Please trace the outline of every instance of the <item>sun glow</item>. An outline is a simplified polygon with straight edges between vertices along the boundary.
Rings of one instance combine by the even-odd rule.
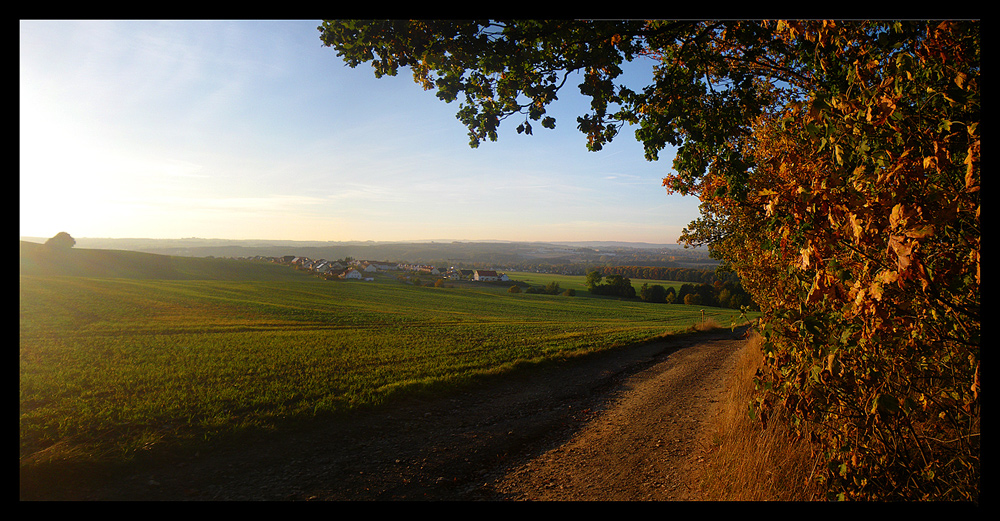
[[[59,113],[31,100],[29,95],[22,94],[21,106],[20,179],[20,214],[22,235],[50,235],[62,230],[73,230],[78,234],[86,234],[88,230],[99,230],[117,221],[130,219],[126,208],[143,202],[136,199],[133,190],[143,184],[135,175],[144,169],[141,161],[114,151],[93,138],[93,134],[75,126]]]
[[[618,140],[599,155],[588,153],[572,128],[527,139],[514,134],[472,151],[452,109],[406,80],[375,79],[369,71],[348,69],[330,52],[317,44],[313,22],[21,21],[20,58],[20,235],[47,238],[63,230],[78,238],[205,238],[327,240],[419,240],[435,236],[467,240],[626,240],[673,243],[683,225],[697,215],[697,201],[664,203],[660,183],[662,167],[645,162],[639,144]]]

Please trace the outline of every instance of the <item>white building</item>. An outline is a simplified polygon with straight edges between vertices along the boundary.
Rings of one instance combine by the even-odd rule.
[[[492,270],[475,270],[473,276],[474,280],[487,282],[500,280],[498,275],[496,271]]]

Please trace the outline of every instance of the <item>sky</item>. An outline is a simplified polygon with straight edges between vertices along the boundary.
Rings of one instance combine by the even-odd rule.
[[[698,200],[666,193],[661,180],[669,173],[674,151],[665,149],[657,162],[648,162],[629,127],[599,153],[586,150],[586,138],[576,127],[576,116],[585,114],[588,103],[572,77],[548,112],[558,120],[554,131],[535,123],[533,136],[516,134],[517,118],[502,122],[498,140],[471,149],[466,129],[455,117],[460,102],[445,103],[415,83],[408,71],[378,80],[367,63],[352,69],[319,40],[319,20],[233,21],[181,21],[21,20],[20,27],[20,236],[50,237],[61,231],[87,238],[200,238],[325,241],[490,240],[531,241],[611,241],[675,243],[682,229],[698,216]],[[648,84],[651,62],[628,64],[625,76],[635,90]]]

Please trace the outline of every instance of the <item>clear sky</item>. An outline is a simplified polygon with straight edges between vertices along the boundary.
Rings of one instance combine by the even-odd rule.
[[[667,194],[661,183],[672,162],[672,151],[661,152],[659,162],[648,162],[629,128],[601,152],[588,152],[575,120],[587,103],[570,80],[548,113],[558,118],[555,131],[535,127],[533,136],[517,135],[515,118],[502,122],[499,140],[470,149],[466,130],[455,117],[459,101],[446,104],[418,86],[407,72],[377,80],[367,63],[352,69],[319,41],[318,21],[92,21],[20,21],[20,235],[49,237],[63,230],[75,237],[327,240],[462,240],[675,242],[682,228],[697,217],[697,199]],[[628,67],[631,88],[644,87],[652,69],[649,62]]]

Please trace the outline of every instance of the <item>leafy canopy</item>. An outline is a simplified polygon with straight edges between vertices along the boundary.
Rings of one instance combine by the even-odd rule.
[[[748,411],[763,421],[779,418],[816,442],[822,461],[816,474],[833,499],[957,499],[978,501],[979,466],[980,248],[980,43],[978,22],[894,21],[472,21],[327,21],[320,27],[321,39],[352,67],[369,62],[379,77],[408,66],[417,82],[446,102],[461,100],[457,117],[468,128],[471,147],[496,138],[500,122],[516,115],[519,132],[531,134],[533,121],[550,130],[557,122],[547,113],[573,73],[583,73],[577,90],[590,99],[590,110],[576,119],[590,150],[598,151],[628,123],[651,161],[670,145],[675,151],[672,171],[663,178],[667,191],[700,197],[702,214],[681,236],[687,244],[706,244],[761,305],[765,364],[758,376],[759,395]],[[656,59],[650,85],[621,85],[622,64],[642,56]]]

